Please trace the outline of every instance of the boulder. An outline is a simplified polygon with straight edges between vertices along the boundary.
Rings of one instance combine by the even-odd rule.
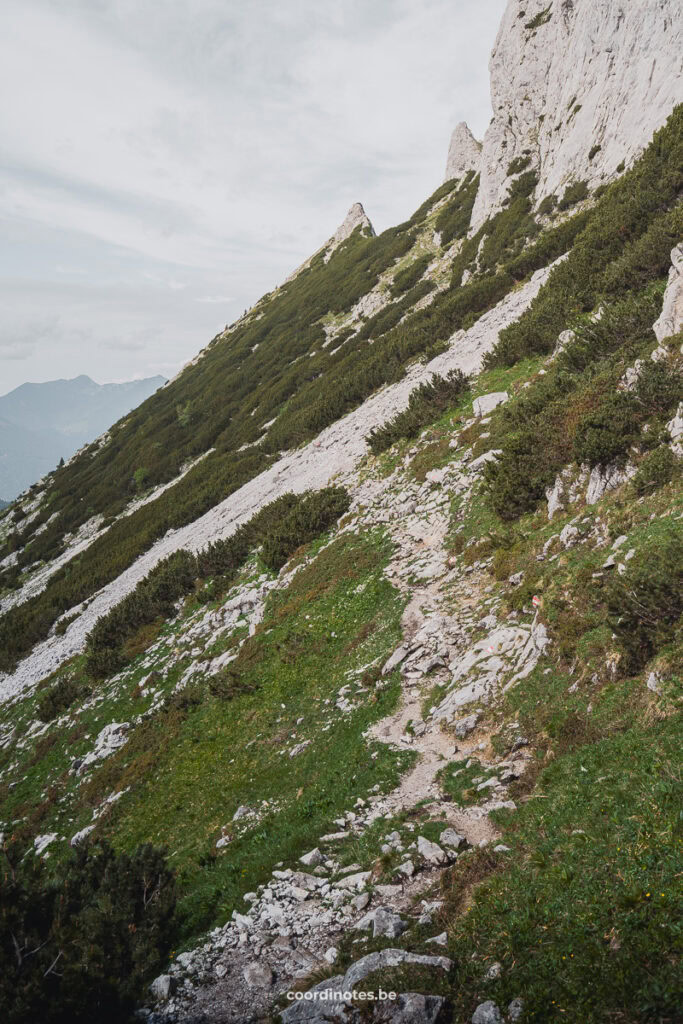
[[[435,866],[447,864],[449,860],[448,856],[440,846],[428,840],[424,837],[420,836],[417,841],[417,848],[420,855],[427,863]]]
[[[487,1001],[477,1006],[471,1019],[472,1024],[504,1024],[503,1018],[499,1009],[495,1003],[488,999]]]
[[[262,962],[255,962],[246,966],[243,971],[244,978],[248,986],[254,988],[270,988],[273,981],[273,973],[271,968],[266,964]]]
[[[152,995],[156,1001],[167,1001],[176,990],[176,979],[169,975],[165,974],[159,976],[150,984],[149,988]]]
[[[461,845],[466,845],[466,841],[465,837],[456,832],[455,829],[449,827],[440,834],[439,840],[442,845],[455,850],[459,849]]]
[[[373,1015],[372,1020],[381,1024],[381,1022],[391,1022],[391,1024],[435,1024],[438,1018],[445,1000],[440,996],[433,996],[416,993],[400,993],[396,1000],[378,1006]]]
[[[473,403],[473,414],[478,418],[486,416],[498,406],[507,402],[509,396],[507,392],[494,392],[476,398]]]
[[[319,849],[316,847],[308,853],[300,857],[299,861],[307,867],[314,868],[322,864],[324,858]]]

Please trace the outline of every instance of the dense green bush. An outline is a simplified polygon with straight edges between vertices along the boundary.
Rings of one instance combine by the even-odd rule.
[[[8,1024],[119,1024],[129,1018],[145,984],[160,970],[174,937],[175,885],[163,851],[144,845],[132,855],[116,854],[107,844],[81,845],[69,861],[50,878],[40,860],[30,854],[21,861],[9,844],[5,848],[6,863],[0,879],[0,1016]]]
[[[36,706],[36,711],[38,719],[43,722],[49,722],[67,710],[76,701],[86,696],[89,692],[88,688],[84,687],[82,683],[70,675],[62,678],[39,697]]]
[[[604,293],[614,298],[632,291],[635,276],[640,287],[662,276],[662,262],[668,259],[668,251],[659,248],[659,241],[681,224],[680,196],[683,188],[683,110],[682,104],[674,112],[636,164],[607,190],[591,211],[587,225],[577,238],[568,258],[556,267],[527,312],[515,323],[503,330],[494,349],[485,359],[486,368],[511,365],[531,354],[552,352],[559,332],[573,324],[577,315],[595,309]],[[655,260],[650,264],[647,253],[657,252]],[[644,241],[650,228],[653,233],[648,242]]]
[[[446,377],[435,376],[412,391],[410,395],[408,408],[380,427],[373,429],[366,439],[371,450],[375,455],[389,448],[397,441],[416,437],[425,426],[432,422],[447,409],[453,407],[469,389],[469,380],[460,370],[450,372]]]
[[[508,521],[534,509],[560,469],[575,459],[593,465],[623,458],[634,441],[643,439],[642,426],[649,419],[660,417],[664,401],[672,401],[676,385],[670,390],[661,379],[661,366],[648,360],[642,371],[642,382],[633,394],[616,390],[626,367],[651,349],[652,325],[661,308],[661,292],[648,289],[604,310],[601,318],[577,325],[576,336],[555,361],[551,370],[514,402],[502,408],[492,443],[501,452],[497,459],[486,466],[485,478],[490,504],[499,516]]]
[[[262,561],[274,572],[278,572],[298,548],[326,532],[348,511],[350,504],[348,493],[342,488],[332,487],[322,491],[305,494],[285,517],[280,520],[268,533],[263,542],[260,553]]]
[[[607,597],[611,625],[627,653],[629,670],[637,671],[664,646],[672,641],[680,625],[683,608],[683,536],[677,524],[666,521],[653,537],[637,551],[635,556],[627,565],[627,571],[611,580]]]
[[[588,187],[586,181],[577,181],[568,185],[558,203],[558,209],[562,211],[567,209],[588,197]]]
[[[638,429],[636,417],[636,400],[630,395],[618,392],[605,398],[599,408],[589,414],[580,421],[574,440],[574,457],[579,464],[604,465],[624,459],[628,450],[638,435]]]
[[[466,234],[470,223],[472,210],[479,185],[479,176],[470,171],[465,177],[457,190],[440,211],[435,223],[435,229],[441,234],[441,244],[445,246],[457,238],[463,238]]]
[[[650,494],[669,483],[674,477],[679,469],[678,461],[668,446],[662,444],[646,455],[640,464],[633,480],[633,484],[637,494],[641,496]]]
[[[396,296],[400,295],[412,288],[420,280],[434,256],[430,253],[426,253],[419,257],[396,275],[393,280],[391,286],[392,294]]]
[[[507,168],[507,176],[511,176],[519,174],[527,168],[531,161],[531,157],[528,155],[522,155],[514,158],[509,164]]]

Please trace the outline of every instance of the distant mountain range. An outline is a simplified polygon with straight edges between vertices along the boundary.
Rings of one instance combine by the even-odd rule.
[[[85,374],[70,380],[63,379],[37,384],[25,383],[0,398],[0,494],[6,500],[11,499],[56,466],[61,458],[67,459],[85,444],[93,440],[119,419],[146,399],[166,381],[162,375],[124,383],[99,385]]]

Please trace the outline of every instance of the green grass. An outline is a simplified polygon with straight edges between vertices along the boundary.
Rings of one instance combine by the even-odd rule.
[[[681,949],[680,852],[680,771],[677,767],[681,721],[671,719],[651,727],[637,727],[566,754],[543,770],[534,797],[509,822],[504,839],[513,851],[498,858],[489,856],[482,872],[490,876],[480,885],[468,913],[458,911],[469,864],[454,869],[444,921],[449,928],[449,952],[461,965],[452,994],[455,1020],[466,1020],[485,995],[501,1006],[522,995],[525,1005],[525,1020],[619,1021],[674,1021],[680,994],[675,978],[675,963]],[[500,980],[484,983],[485,968],[494,961],[503,967]]]
[[[377,784],[383,792],[393,786],[414,755],[369,748],[361,734],[372,722],[393,710],[400,688],[397,678],[376,688],[377,675],[363,667],[381,664],[399,640],[402,600],[382,575],[392,549],[379,532],[362,536],[342,535],[303,568],[286,590],[271,597],[265,620],[224,674],[208,684],[194,684],[137,728],[120,751],[94,768],[82,786],[64,772],[73,757],[92,749],[93,739],[107,721],[129,721],[151,704],[135,695],[142,672],[141,658],[122,681],[112,681],[99,692],[101,703],[71,719],[91,736],[71,743],[68,729],[54,730],[55,741],[6,798],[1,813],[8,822],[50,786],[56,787],[38,831],[56,831],[68,837],[91,821],[91,810],[112,792],[130,788],[97,830],[121,849],[133,849],[142,841],[167,846],[171,865],[178,870],[182,931],[188,938],[204,927],[224,921],[244,893],[265,880],[278,860],[292,862],[316,843],[320,834],[335,829],[331,821]],[[354,699],[357,709],[345,716],[333,710],[338,690],[351,681],[365,688]],[[163,670],[164,650],[183,643],[180,622],[149,655],[149,667]],[[232,816],[241,803],[259,808],[259,822],[243,830],[232,826]],[[169,694],[189,659],[185,657],[162,684]],[[224,825],[234,838],[224,852],[214,847]],[[300,755],[289,758],[289,749],[308,738],[312,742]],[[36,755],[32,743],[19,757],[29,761]],[[182,621],[188,625],[197,606],[189,605]],[[66,843],[53,844],[56,857],[63,853]],[[55,798],[69,794],[63,805]]]

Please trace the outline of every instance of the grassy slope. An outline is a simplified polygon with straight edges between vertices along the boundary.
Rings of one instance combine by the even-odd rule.
[[[191,685],[137,727],[121,750],[88,773],[86,782],[67,772],[72,759],[87,752],[104,723],[130,721],[150,708],[153,698],[141,696],[139,682],[158,672],[157,690],[170,696],[190,657],[185,656],[168,671],[169,651],[178,646],[189,652],[194,643],[182,633],[201,607],[190,601],[177,621],[165,627],[156,650],[98,691],[95,703],[74,707],[36,742],[5,751],[5,762],[13,761],[11,778],[21,780],[10,792],[5,782],[2,814],[7,823],[27,815],[29,820],[14,826],[28,833],[71,835],[91,822],[91,811],[113,792],[128,791],[104,817],[98,831],[126,850],[148,841],[166,846],[181,877],[183,932],[186,936],[225,918],[241,894],[267,878],[276,862],[303,854],[324,830],[333,830],[332,819],[352,804],[356,794],[377,785],[390,789],[409,755],[396,756],[381,746],[374,757],[360,736],[370,723],[390,711],[398,694],[397,682],[375,690],[375,676],[367,677],[367,691],[357,710],[345,717],[333,712],[340,687],[363,679],[364,667],[381,663],[398,642],[401,601],[381,573],[391,549],[378,532],[358,536],[344,534],[296,575],[286,590],[272,597],[264,621],[231,666],[243,692],[231,698],[227,678],[215,678],[212,685]],[[259,824],[238,830],[230,821],[242,803],[259,809]],[[28,698],[10,710],[20,732],[35,715],[35,698]],[[222,826],[235,836],[228,849],[215,853]],[[230,646],[232,634],[206,650],[213,657]],[[79,658],[66,672],[87,684]],[[289,749],[307,739],[313,742],[300,754],[290,759]],[[63,857],[68,844],[59,841],[52,856]]]

